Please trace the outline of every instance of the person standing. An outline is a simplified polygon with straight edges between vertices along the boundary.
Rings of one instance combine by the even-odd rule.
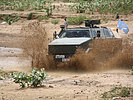
[[[64,21],[65,29],[67,29],[68,25],[68,23],[65,17]]]

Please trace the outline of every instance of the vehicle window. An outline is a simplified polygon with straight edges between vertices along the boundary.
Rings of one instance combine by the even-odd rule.
[[[92,30],[92,36],[95,37],[97,36],[97,34],[96,30]]]
[[[110,28],[109,31],[112,37],[114,37],[114,35],[112,31],[111,30]]]
[[[104,29],[104,31],[106,38],[110,38],[111,36],[111,35],[108,29]]]
[[[66,30],[65,33],[64,31],[60,37],[63,38],[67,37],[66,38],[80,37],[90,37],[90,35],[89,30]]]

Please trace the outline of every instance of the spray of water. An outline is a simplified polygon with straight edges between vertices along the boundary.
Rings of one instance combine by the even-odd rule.
[[[126,38],[122,39],[96,39],[92,41],[93,42],[89,44],[90,48],[93,48],[87,53],[80,49],[77,50],[75,55],[73,56],[69,62],[61,63],[55,63],[52,56],[46,55],[48,54],[47,51],[48,42],[47,33],[44,27],[38,22],[34,22],[27,25],[27,26],[22,28],[22,32],[26,33],[27,34],[24,41],[23,46],[25,53],[26,54],[31,57],[32,61],[32,67],[36,67],[41,68],[43,67],[47,69],[64,69],[80,71],[84,70],[85,71],[104,70],[108,69],[119,68],[130,68],[133,64],[133,51],[132,53],[133,47],[133,37],[132,35]]]

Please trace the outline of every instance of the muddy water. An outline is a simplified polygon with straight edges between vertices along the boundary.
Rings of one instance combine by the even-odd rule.
[[[11,67],[24,66],[30,66],[30,60],[29,60],[25,58],[26,59],[22,58],[22,59],[18,57],[0,57],[0,67]]]
[[[30,59],[22,57],[21,55],[23,52],[23,50],[19,48],[14,48],[0,47],[0,68],[3,67],[13,67],[26,66],[30,66]]]

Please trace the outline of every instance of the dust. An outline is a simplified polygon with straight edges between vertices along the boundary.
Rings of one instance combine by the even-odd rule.
[[[71,69],[69,70],[86,71],[99,71],[111,69],[119,69],[123,68],[125,69],[130,68],[133,64],[133,51],[132,53],[133,47],[133,36],[129,36],[129,37],[122,39],[101,39],[93,40],[91,44],[90,42],[90,46],[91,50],[87,53],[84,53],[84,51],[80,49],[81,50],[77,50],[76,54],[71,58],[70,62],[67,62],[59,65],[60,68]]]
[[[127,68],[131,68],[132,65],[133,67],[133,61],[132,63],[133,59],[133,51],[132,53],[133,49],[133,35],[132,34],[130,35],[126,36],[128,37],[123,38],[122,43],[122,50],[115,55],[108,61],[106,65],[111,66],[114,68],[120,68],[124,69]]]

